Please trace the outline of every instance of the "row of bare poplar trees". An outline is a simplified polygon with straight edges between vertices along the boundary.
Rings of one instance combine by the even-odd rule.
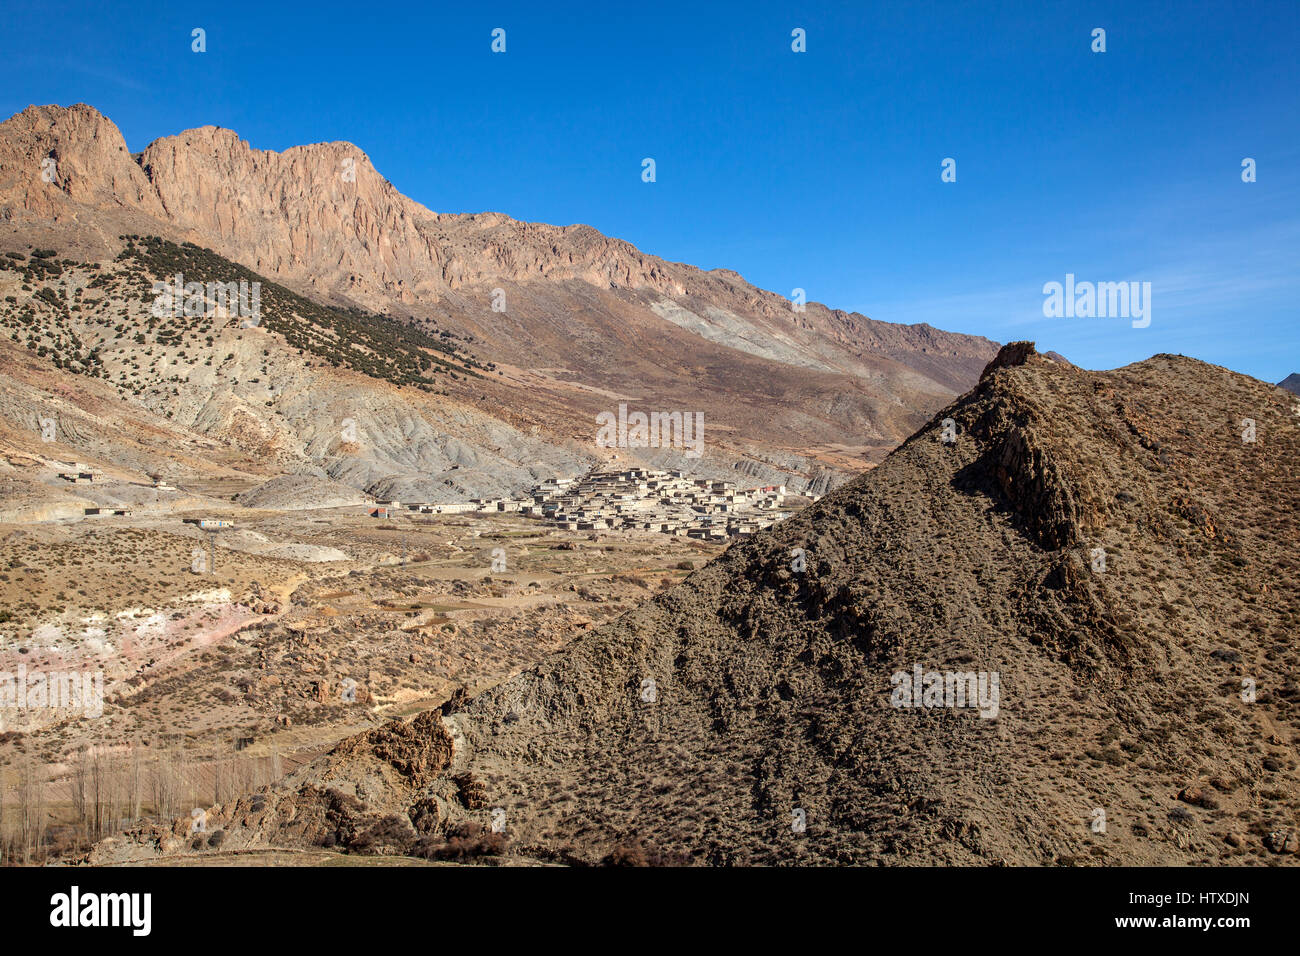
[[[0,865],[38,864],[64,853],[83,850],[96,841],[145,822],[173,821],[176,817],[188,817],[192,808],[207,808],[275,781],[284,774],[278,751],[264,757],[241,754],[215,759],[199,759],[187,753],[183,747],[142,747],[139,743],[123,748],[86,748],[75,758],[71,767],[54,771],[26,756],[16,766],[0,767]]]

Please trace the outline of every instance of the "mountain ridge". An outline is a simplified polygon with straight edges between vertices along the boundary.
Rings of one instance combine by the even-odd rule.
[[[452,384],[452,396],[490,415],[524,421],[556,445],[593,442],[595,416],[619,405],[700,411],[710,423],[713,465],[725,470],[758,468],[766,479],[827,487],[872,464],[937,408],[971,383],[996,350],[993,342],[923,326],[894,325],[810,303],[802,313],[781,296],[748,285],[731,269],[702,270],[654,257],[584,225],[556,226],[519,222],[499,213],[436,213],[403,195],[350,143],[313,144],[278,152],[253,149],[233,131],[208,126],[157,139],[133,155],[115,125],[91,106],[31,107],[0,124],[0,245],[15,250],[49,248],[71,261],[106,264],[123,252],[123,235],[158,235],[176,243],[194,243],[317,302],[376,313],[431,334],[452,334],[495,372],[471,385]],[[621,455],[655,465],[679,466],[678,459],[627,448]]]
[[[626,241],[605,235],[587,224],[554,225],[516,220],[500,212],[438,213],[403,195],[374,168],[365,152],[346,140],[300,145],[280,151],[255,149],[232,129],[207,125],[156,138],[137,154],[129,153],[118,128],[97,109],[84,103],[65,108],[33,105],[0,124],[0,129],[14,125],[33,150],[58,141],[62,126],[70,127],[77,143],[88,133],[95,147],[89,153],[111,169],[106,185],[115,192],[108,195],[82,184],[89,177],[75,162],[81,158],[73,147],[64,158],[74,162],[72,176],[60,162],[66,193],[74,199],[135,204],[155,218],[211,223],[217,236],[228,236],[232,224],[216,210],[210,219],[198,207],[217,197],[184,188],[205,182],[192,169],[207,160],[266,177],[280,206],[303,197],[288,195],[274,177],[284,161],[317,183],[342,190],[343,160],[354,160],[361,219],[356,228],[373,243],[423,248],[450,290],[482,278],[531,278],[533,268],[519,268],[517,249],[568,239],[569,263],[542,263],[538,268],[550,278],[578,278],[683,295],[691,290],[667,271],[685,270],[691,277],[734,281],[782,313],[790,312],[788,299],[748,284],[739,272],[728,268],[705,270],[642,252]],[[466,223],[472,233],[507,226],[517,231],[509,247],[489,240],[485,253],[498,269],[467,272],[453,249],[448,257],[417,234],[420,223]],[[379,196],[395,206],[396,220],[384,222],[398,237],[377,232],[367,210],[381,206]],[[927,324],[902,325],[878,323],[927,335],[937,344],[947,338],[980,342],[979,337],[942,332]],[[866,317],[810,302],[814,314],[826,313],[850,327]],[[256,261],[248,264],[282,277],[293,269],[255,251]],[[283,244],[296,256],[305,248],[307,238],[291,232]],[[586,268],[571,269],[574,251],[588,253]],[[40,208],[37,190],[27,190],[26,210]],[[0,207],[5,218],[13,218],[18,209]],[[626,259],[608,261],[615,252]],[[128,177],[130,190],[119,185]],[[392,279],[402,288],[405,279]]]

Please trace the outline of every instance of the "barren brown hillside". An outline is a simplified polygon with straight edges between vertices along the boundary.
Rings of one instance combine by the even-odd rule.
[[[533,858],[707,863],[1022,864],[1295,863],[1300,804],[1297,774],[1297,523],[1299,427],[1286,392],[1186,357],[1163,355],[1112,372],[1089,372],[1049,360],[1020,343],[1005,347],[974,390],[942,411],[877,468],[694,573],[685,582],[477,698],[352,738],[276,787],[211,811],[231,849],[280,843],[340,845],[356,852],[421,852],[468,823],[503,823],[510,853]],[[892,676],[917,669],[998,675],[996,714],[959,706],[898,707]],[[181,851],[186,843],[159,830],[101,844],[93,858],[105,861]]]

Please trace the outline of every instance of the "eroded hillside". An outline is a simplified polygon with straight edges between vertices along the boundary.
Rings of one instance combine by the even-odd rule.
[[[1111,372],[1088,372],[1046,359],[1021,342],[1005,348],[974,390],[942,411],[876,469],[700,569],[686,581],[484,694],[350,740],[276,786],[212,810],[230,846],[339,845],[357,852],[420,852],[462,837],[464,824],[501,824],[512,853],[536,859],[734,863],[1015,864],[1294,863],[1300,794],[1297,776],[1297,462],[1300,428],[1286,392],[1186,357],[1163,355]],[[1000,693],[986,706],[898,706],[899,677],[917,670],[996,676]],[[105,861],[185,851],[183,819],[173,831],[147,830],[99,846],[93,858]]]

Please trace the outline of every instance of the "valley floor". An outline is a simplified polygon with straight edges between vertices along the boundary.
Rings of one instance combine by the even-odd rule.
[[[577,636],[677,581],[721,548],[709,542],[642,531],[573,532],[518,514],[421,515],[404,511],[388,521],[370,517],[366,507],[281,511],[230,508],[199,512],[58,520],[0,527],[1,672],[26,675],[103,672],[102,716],[71,709],[0,707],[0,839],[7,862],[45,859],[141,820],[182,815],[278,779],[352,734],[439,705],[456,692],[477,693],[564,646]],[[184,519],[198,517],[229,521],[214,539]]]

